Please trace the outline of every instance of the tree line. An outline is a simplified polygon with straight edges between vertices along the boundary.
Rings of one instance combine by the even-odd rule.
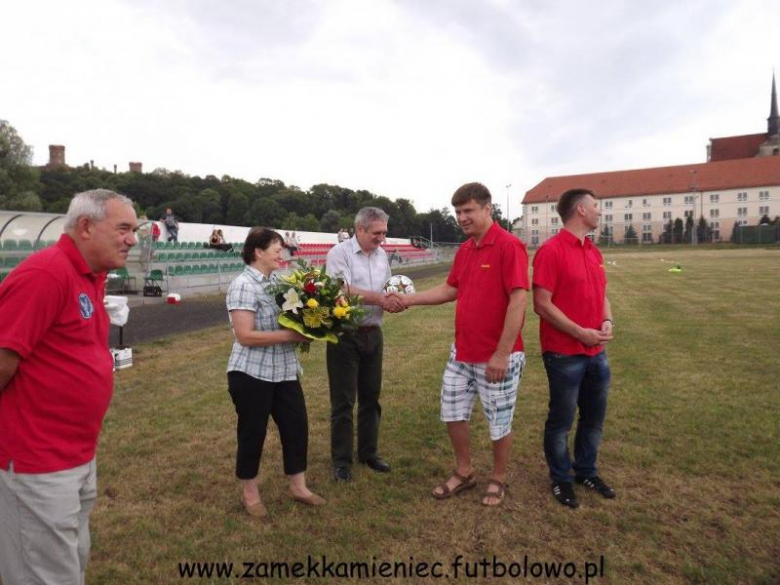
[[[74,193],[96,188],[107,188],[128,196],[134,201],[138,214],[158,220],[169,206],[180,221],[213,224],[244,226],[264,225],[286,230],[335,232],[352,226],[355,213],[363,206],[377,206],[390,215],[389,236],[406,238],[420,236],[442,242],[460,242],[464,237],[448,207],[419,213],[409,199],[401,198],[395,200],[363,190],[354,190],[337,185],[317,184],[306,190],[269,178],[261,178],[254,183],[226,175],[219,178],[211,175],[202,178],[160,168],[148,173],[129,172],[115,173],[88,165],[52,169],[32,167],[32,151],[8,122],[0,120],[0,209],[64,213]],[[494,218],[504,224],[500,209],[494,206]]]

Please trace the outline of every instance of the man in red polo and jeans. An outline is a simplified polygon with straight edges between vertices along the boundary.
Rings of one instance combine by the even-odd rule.
[[[111,191],[100,189],[77,194],[71,202],[65,220],[65,232],[56,245],[26,258],[0,285],[0,484],[0,579],[4,583],[75,585],[83,582],[90,548],[89,515],[96,499],[96,468],[95,453],[99,431],[113,391],[113,360],[108,347],[109,320],[103,303],[107,270],[124,266],[130,249],[136,244],[137,219],[131,200]]]
[[[496,506],[502,503],[506,489],[505,479],[512,437],[512,423],[518,387],[525,362],[521,333],[526,309],[526,292],[529,288],[527,251],[520,240],[503,230],[492,219],[491,194],[481,183],[468,183],[457,189],[452,198],[458,223],[468,239],[459,249],[446,282],[425,292],[399,296],[404,305],[436,305],[456,300],[455,339],[443,377],[441,395],[441,421],[446,422],[456,461],[456,467],[451,477],[433,490],[432,495],[438,499],[446,499],[476,485],[475,473],[471,463],[468,423],[475,400],[479,396],[488,422],[490,437],[493,443],[493,469],[482,502],[485,506]]]
[[[586,234],[597,228],[601,213],[593,192],[586,189],[572,189],[562,195],[556,207],[565,227],[536,251],[533,263],[534,310],[540,317],[541,348],[549,385],[549,411],[544,434],[544,450],[552,481],[553,496],[562,504],[574,508],[579,505],[572,486],[573,480],[607,498],[615,498],[615,492],[597,474],[596,461],[606,413],[610,374],[605,346],[613,337],[613,322],[610,304],[606,295],[607,282],[602,255]],[[579,406],[579,419],[574,441],[574,463],[569,456],[568,434]]]

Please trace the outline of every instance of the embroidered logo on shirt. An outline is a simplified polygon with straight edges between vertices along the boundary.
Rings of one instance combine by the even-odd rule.
[[[488,269],[492,266],[489,264],[484,264],[480,266],[480,267],[484,269]]]
[[[90,299],[85,292],[79,295],[79,306],[81,315],[84,319],[88,319],[92,317],[94,313],[94,308],[92,303]]]

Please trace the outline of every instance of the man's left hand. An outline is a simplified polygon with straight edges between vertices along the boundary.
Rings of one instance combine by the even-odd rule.
[[[507,370],[509,366],[509,355],[504,356],[494,352],[487,364],[485,375],[487,382],[492,383],[501,382],[505,378]]]

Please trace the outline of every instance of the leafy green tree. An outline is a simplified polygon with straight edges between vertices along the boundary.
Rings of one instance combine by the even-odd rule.
[[[684,225],[682,219],[676,218],[674,221],[673,238],[673,242],[678,244],[684,242]]]
[[[612,244],[612,232],[611,228],[609,224],[605,224],[602,228],[599,238],[599,245],[606,246]]]
[[[769,218],[768,214],[764,214],[760,219],[759,221],[759,225],[763,225],[772,224],[772,220]]]
[[[624,243],[629,245],[633,245],[638,243],[637,233],[635,229],[632,224],[629,224],[625,232],[624,239]]]
[[[42,207],[38,194],[41,188],[38,171],[31,166],[32,154],[32,148],[26,145],[15,129],[6,120],[0,120],[0,208],[5,209],[40,211]]]
[[[326,212],[322,217],[319,223],[320,225],[320,231],[328,233],[335,233],[339,231],[341,219],[340,213],[332,209]]]
[[[275,201],[269,198],[262,198],[254,201],[251,205],[248,215],[251,225],[274,227],[282,226],[287,215],[287,213],[281,205]]]
[[[229,225],[250,225],[253,223],[248,220],[247,214],[249,210],[249,199],[245,194],[239,191],[235,191],[230,196],[227,203],[226,222]]]
[[[197,199],[201,208],[202,223],[221,224],[224,222],[224,216],[222,212],[221,199],[220,194],[216,189],[210,188],[206,188],[198,194]]]
[[[302,218],[298,229],[302,231],[316,232],[320,232],[320,223],[317,219],[313,214],[308,214]]]
[[[664,227],[663,233],[659,237],[659,243],[670,244],[674,241],[673,240],[674,222],[670,218],[668,222]]]
[[[700,216],[697,226],[697,243],[711,242],[711,230],[705,218]]]
[[[685,225],[685,230],[683,236],[683,241],[686,243],[692,243],[694,223],[692,216],[686,216]]]

